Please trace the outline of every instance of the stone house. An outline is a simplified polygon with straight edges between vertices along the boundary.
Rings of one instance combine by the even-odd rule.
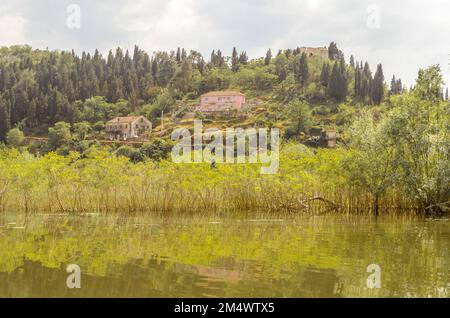
[[[139,138],[144,138],[146,133],[152,129],[152,124],[148,119],[143,116],[131,116],[127,117],[117,117],[111,120],[106,123],[106,131],[110,140],[125,140]]]

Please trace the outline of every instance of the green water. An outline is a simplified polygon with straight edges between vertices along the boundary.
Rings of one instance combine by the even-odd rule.
[[[259,215],[219,216],[181,216],[177,215],[124,217],[89,214],[81,216],[0,214],[0,297],[450,297],[450,220],[425,220],[402,218],[381,218],[377,220],[365,217],[324,216],[314,217]],[[69,289],[66,284],[68,274],[65,267],[70,264],[78,264],[81,270],[81,289]],[[381,288],[367,288],[367,267],[371,264],[379,264]]]

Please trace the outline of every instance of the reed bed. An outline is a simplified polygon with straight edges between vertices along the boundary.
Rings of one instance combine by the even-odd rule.
[[[187,212],[220,213],[237,211],[260,210],[269,212],[318,214],[323,213],[374,213],[374,198],[366,190],[353,186],[340,162],[351,154],[343,149],[326,149],[313,152],[304,148],[292,147],[281,150],[279,174],[261,175],[259,164],[217,164],[216,168],[211,168],[209,164],[177,164],[170,162],[149,162],[134,164],[123,157],[117,157],[103,149],[93,149],[82,159],[78,153],[62,156],[53,153],[37,158],[27,153],[21,153],[15,150],[3,150],[0,155],[0,210],[7,211],[80,213],[86,212],[117,213],[146,212]],[[415,214],[420,212],[415,202],[396,189],[391,189],[378,199],[379,213],[390,214],[395,213]]]

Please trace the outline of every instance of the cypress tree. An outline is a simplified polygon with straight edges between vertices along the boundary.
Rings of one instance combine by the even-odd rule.
[[[383,99],[384,95],[384,77],[383,73],[382,66],[381,64],[378,64],[376,73],[375,74],[372,83],[371,97],[372,101],[376,104],[380,104]]]
[[[329,63],[325,62],[324,61],[322,68],[320,76],[320,82],[322,86],[326,87],[328,86],[328,82],[330,75],[330,67]]]
[[[210,64],[214,66],[216,66],[216,58],[217,60],[216,54],[214,49],[211,53],[210,60]]]
[[[222,54],[221,50],[218,50],[216,56],[216,65],[217,67],[221,67],[225,66],[225,60]]]
[[[301,58],[296,57],[297,60],[294,67],[294,75],[298,83],[302,84],[300,85],[305,85],[308,80],[309,75],[308,62],[307,57],[305,53],[302,53],[300,57]]]
[[[334,63],[333,66],[329,79],[328,84],[328,95],[333,98],[337,98],[338,92],[338,87],[339,75],[340,71],[339,71],[337,63]]]
[[[248,57],[246,52],[244,51],[240,53],[239,59],[239,63],[243,65],[246,65],[248,62]]]
[[[343,70],[340,63],[335,62],[333,66],[328,86],[328,92],[329,96],[333,98],[337,101],[340,102],[344,101],[347,95],[347,90],[348,82],[345,69]]]
[[[334,60],[338,60],[340,58],[341,54],[335,42],[331,42],[328,48],[328,51],[329,59]]]
[[[7,133],[9,132],[10,128],[10,124],[6,101],[4,100],[2,96],[0,96],[0,142],[5,142],[6,140]]]
[[[394,74],[392,80],[391,78],[390,91],[390,95],[394,95],[397,94],[397,81],[395,76]]]
[[[397,81],[396,88],[397,94],[401,94],[403,91],[403,87],[401,79],[399,78]]]
[[[361,69],[359,65],[359,63],[356,64],[355,75],[355,81],[354,85],[355,85],[354,89],[355,91],[355,95],[357,98],[361,98]]]
[[[275,62],[275,69],[278,76],[278,78],[280,82],[285,80],[287,76],[287,72],[286,65],[287,63],[285,55],[281,54],[280,54],[276,57]]]
[[[372,75],[371,73],[369,64],[366,62],[361,72],[360,73],[360,81],[361,83],[360,96],[359,96],[362,101],[365,101],[367,97],[371,96],[370,92],[371,92]],[[361,63],[361,68],[362,66],[362,61]]]
[[[338,93],[338,97],[339,101],[344,101],[347,95],[348,91],[348,81],[346,68],[344,59],[342,56],[341,62],[339,68],[339,77],[338,86],[339,88]]]
[[[177,49],[176,55],[176,59],[179,64],[181,61],[181,50],[179,46]]]
[[[238,53],[235,46],[234,48],[233,46],[233,50],[231,60],[231,68],[233,72],[237,72],[239,69],[239,58]]]
[[[349,63],[352,68],[355,68],[355,62],[353,54],[352,56],[351,54]]]
[[[272,57],[272,52],[270,48],[269,49],[266,53],[266,55],[264,61],[265,65],[269,65],[271,61]]]

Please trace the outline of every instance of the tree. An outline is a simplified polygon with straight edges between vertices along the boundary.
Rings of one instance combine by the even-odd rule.
[[[171,143],[159,138],[157,138],[152,142],[143,144],[140,150],[141,153],[152,160],[159,161],[165,159],[167,159],[170,152],[173,146]]]
[[[162,87],[165,87],[170,82],[174,75],[176,71],[176,60],[175,60],[168,55],[167,52],[158,52],[155,57],[158,66],[156,76],[155,74],[157,84]]]
[[[286,68],[287,60],[285,56],[286,55],[280,54],[276,57],[275,62],[275,67],[277,75],[278,75],[279,81],[283,81],[286,79],[287,75],[287,70]]]
[[[343,165],[347,173],[349,183],[365,190],[373,196],[373,210],[377,216],[379,212],[379,204],[380,198],[393,186],[395,175],[395,168],[391,163],[395,159],[389,144],[386,144],[383,133],[388,123],[387,119],[377,124],[374,119],[372,114],[366,110],[358,120],[353,123],[349,130],[348,134],[350,142],[350,146],[353,150],[352,155],[345,160]]]
[[[54,125],[55,126],[48,129],[48,144],[49,150],[53,151],[64,145],[66,145],[73,140],[70,131],[71,125],[65,122],[58,122]]]
[[[422,99],[428,99],[432,101],[438,101],[441,97],[441,93],[443,84],[444,84],[442,75],[441,70],[439,65],[434,65],[424,70],[420,69],[414,90],[415,94]]]
[[[394,189],[411,202],[414,202],[420,212],[426,215],[442,215],[450,209],[450,188],[447,183],[450,178],[450,163],[448,159],[450,153],[449,116],[444,116],[450,112],[450,105],[438,99],[434,101],[428,98],[419,97],[416,91],[410,93],[391,97],[391,109],[385,113],[374,117],[373,113],[365,112],[362,117],[353,124],[348,134],[353,155],[349,158],[345,165],[349,174],[349,181],[373,194],[375,211],[378,211],[379,200],[390,190]],[[439,78],[439,73],[434,74]]]
[[[438,99],[434,100],[420,97],[414,92],[405,96],[397,96],[393,101],[393,107],[389,121],[389,126],[385,134],[385,143],[392,146],[395,159],[391,165],[398,167],[397,178],[398,187],[404,190],[411,200],[415,201],[423,213],[429,215],[442,215],[450,210],[450,188],[448,184],[450,177],[450,163],[448,159],[450,154],[450,132],[448,128],[450,124],[449,119],[450,105]],[[440,72],[433,74],[439,79]],[[431,78],[431,82],[436,81]]]
[[[16,148],[23,146],[25,138],[25,137],[22,131],[18,128],[12,128],[8,133],[6,138],[8,145],[9,145]]]
[[[355,62],[354,57],[352,54],[350,57],[349,65],[353,68],[355,68]]]
[[[85,139],[87,135],[90,131],[91,130],[91,126],[89,122],[83,121],[84,122],[75,123],[73,127],[74,128],[74,132],[76,136],[77,140],[79,140],[80,141]]]
[[[307,57],[305,53],[302,53],[300,57],[296,57],[296,60],[294,66],[294,75],[296,79],[296,81],[302,85],[302,86],[306,84],[308,80],[309,73]]]
[[[269,49],[266,53],[266,55],[264,61],[265,65],[269,65],[271,61],[272,57],[272,52],[270,48]]]
[[[105,130],[105,122],[101,121],[98,121],[93,124],[92,128],[94,132],[99,133]]]
[[[341,101],[345,100],[346,97],[348,93],[348,80],[346,67],[345,60],[343,56],[341,56],[339,68],[339,72],[338,91],[338,100]]]
[[[231,68],[233,72],[237,72],[239,69],[239,58],[238,53],[235,46],[234,48],[233,46],[233,50],[231,60]]]
[[[181,66],[180,68],[177,72],[174,77],[172,86],[177,89],[184,93],[186,93],[190,91],[192,83],[192,78],[193,74],[192,63],[189,59],[185,59],[181,62]]]
[[[287,118],[290,122],[290,126],[288,128],[286,133],[288,138],[292,136],[297,136],[302,133],[308,133],[310,128],[312,125],[312,117],[310,108],[308,104],[298,99],[293,99],[286,107],[285,113]]]
[[[395,74],[391,80],[390,89],[389,94],[391,95],[395,95],[400,94],[403,90],[402,82],[401,79],[396,79]]]
[[[122,146],[117,149],[116,154],[118,156],[122,156],[130,159],[131,162],[136,163],[137,163],[145,160],[144,156],[139,150],[129,146]]]
[[[394,74],[392,80],[391,78],[390,90],[390,94],[393,95],[397,94],[397,81],[395,76]]]
[[[320,76],[320,82],[322,86],[327,87],[328,87],[328,83],[330,75],[330,66],[328,62],[324,62],[322,68]]]
[[[179,64],[181,61],[181,50],[179,46],[177,49],[176,55],[176,59]]]
[[[328,51],[329,59],[334,60],[338,60],[342,57],[342,53],[338,48],[335,42],[331,42],[328,48]]]
[[[371,97],[372,85],[372,76],[369,64],[366,62],[364,66],[363,66],[361,61],[361,64],[356,66],[355,73],[355,96],[360,100],[365,102],[368,97],[369,99],[368,103],[372,101]]]
[[[6,102],[2,97],[0,94],[0,142],[5,142],[7,134],[10,129],[10,124],[7,106]]]
[[[328,85],[328,95],[333,98],[337,101],[340,102],[344,101],[347,95],[348,85],[345,69],[342,70],[340,63],[335,62],[331,73]]]
[[[240,53],[239,58],[239,63],[242,65],[247,65],[248,63],[248,57],[246,52],[244,51]]]
[[[225,66],[225,60],[223,56],[222,57],[222,53],[219,49],[217,52],[217,53],[213,50],[211,54],[211,57],[210,64],[215,67],[219,67],[220,68]],[[237,52],[236,53],[237,55]]]
[[[372,84],[372,91],[371,89],[372,97],[371,95],[372,100],[376,105],[380,104],[383,99],[384,95],[384,78],[382,66],[380,63],[377,67],[377,70],[374,76]]]

